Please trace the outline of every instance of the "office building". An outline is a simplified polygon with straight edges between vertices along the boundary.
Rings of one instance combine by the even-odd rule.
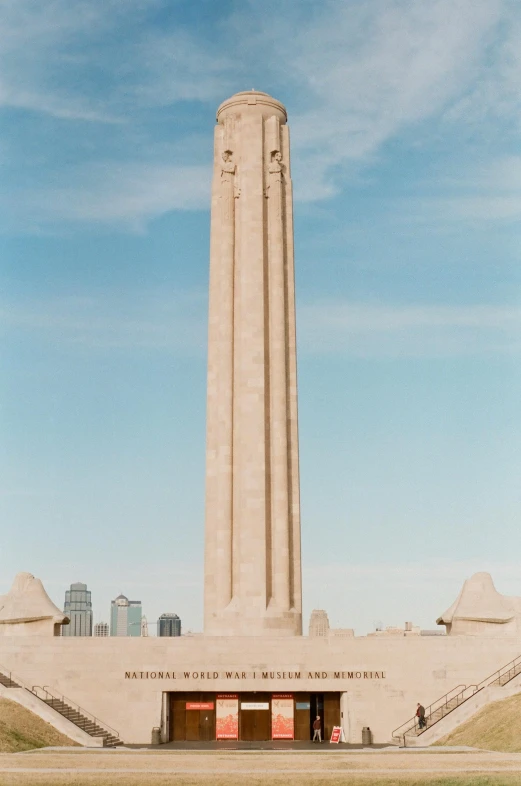
[[[122,594],[111,602],[110,636],[128,636],[141,637],[142,611],[141,601],[132,601]]]
[[[318,637],[326,637],[329,635],[330,627],[328,616],[326,610],[313,610],[311,613],[309,625],[309,636],[313,638]]]
[[[87,585],[81,582],[77,582],[70,585],[70,589],[65,592],[64,614],[70,619],[70,624],[62,626],[62,636],[92,636],[92,629],[93,617],[91,597],[91,592],[87,590]]]
[[[177,614],[169,613],[163,613],[158,620],[158,636],[167,637],[176,637],[181,636],[181,620]]]
[[[98,637],[109,637],[109,624],[105,622],[97,622],[94,626],[93,636]]]

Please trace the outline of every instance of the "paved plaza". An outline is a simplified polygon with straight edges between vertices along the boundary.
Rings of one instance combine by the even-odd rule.
[[[159,746],[147,745],[126,745],[125,748],[140,750],[146,749],[157,752],[166,750],[195,752],[200,751],[250,751],[307,752],[334,751],[338,746],[338,750],[370,750],[389,749],[389,744],[377,744],[369,746],[364,746],[360,744],[350,744],[342,743],[337,746],[327,740],[319,744],[311,741],[287,740],[250,741],[234,740],[220,740],[222,741],[167,743]]]
[[[204,783],[221,784],[252,784],[275,783],[296,784],[393,783],[516,784],[521,783],[521,754],[509,754],[460,748],[446,749],[405,750],[396,748],[356,750],[330,746],[318,750],[264,751],[216,751],[124,749],[95,751],[83,749],[49,749],[18,754],[0,754],[0,784],[138,784],[174,783],[179,785]]]

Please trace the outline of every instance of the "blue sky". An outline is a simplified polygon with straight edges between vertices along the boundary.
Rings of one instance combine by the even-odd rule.
[[[186,628],[201,629],[209,197],[215,107],[231,93],[252,87],[271,93],[287,105],[292,136],[296,258],[305,621],[312,608],[327,608],[333,624],[365,631],[411,619],[426,628],[452,601],[462,581],[475,570],[491,570],[499,591],[521,595],[521,424],[519,406],[521,387],[521,154],[521,9],[517,0],[323,0],[222,0],[4,0],[0,7],[0,316],[2,377],[0,383],[0,592],[7,590],[16,571],[29,570],[41,578],[58,605],[69,582],[86,581],[93,592],[96,619],[107,619],[110,600],[120,592],[142,600],[150,621],[167,610],[179,613]]]

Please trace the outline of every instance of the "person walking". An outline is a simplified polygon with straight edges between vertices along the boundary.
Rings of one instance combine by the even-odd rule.
[[[319,715],[317,715],[315,720],[313,723],[313,742],[317,741],[320,743],[322,742],[321,735],[321,720]]]
[[[425,708],[419,703],[418,703],[416,712],[416,716],[418,719],[418,725],[420,730],[427,727],[426,726],[425,713]]]

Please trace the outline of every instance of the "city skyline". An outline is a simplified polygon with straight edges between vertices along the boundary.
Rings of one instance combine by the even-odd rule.
[[[111,618],[111,609],[119,598],[128,599],[123,593],[119,593],[115,600],[108,601],[104,614],[103,609],[103,603],[97,604],[92,602],[92,593],[87,588],[87,584],[80,582],[73,582],[65,593],[64,613],[71,618],[71,622],[63,627],[61,635],[68,636],[96,636],[95,627],[106,625],[110,633],[110,622],[104,621]],[[133,626],[143,621],[147,622],[148,631],[146,635],[161,635],[156,632],[164,621],[168,627],[172,627],[178,632],[161,634],[177,636],[181,634],[181,618],[174,612],[163,612],[155,622],[149,622],[140,601],[128,601],[132,606],[140,609],[140,620],[135,619],[129,620]],[[142,628],[135,628],[140,631],[139,635],[142,635]],[[132,636],[138,635],[134,630]]]
[[[207,311],[212,133],[216,105],[236,91],[256,87],[284,101],[291,119],[294,196],[304,621],[314,607],[327,610],[331,626],[364,632],[410,619],[427,630],[457,594],[463,577],[489,570],[500,593],[521,595],[516,555],[521,549],[520,513],[521,273],[519,262],[521,203],[519,17],[511,0],[432,0],[376,2],[276,3],[144,0],[138,4],[55,0],[45,14],[27,0],[1,6],[2,52],[0,232],[2,379],[0,386],[0,520],[7,523],[0,550],[0,593],[7,591],[14,573],[27,570],[40,577],[60,608],[72,575],[85,577],[94,597],[112,598],[119,588],[143,601],[149,620],[174,607],[188,629],[202,630]]]

